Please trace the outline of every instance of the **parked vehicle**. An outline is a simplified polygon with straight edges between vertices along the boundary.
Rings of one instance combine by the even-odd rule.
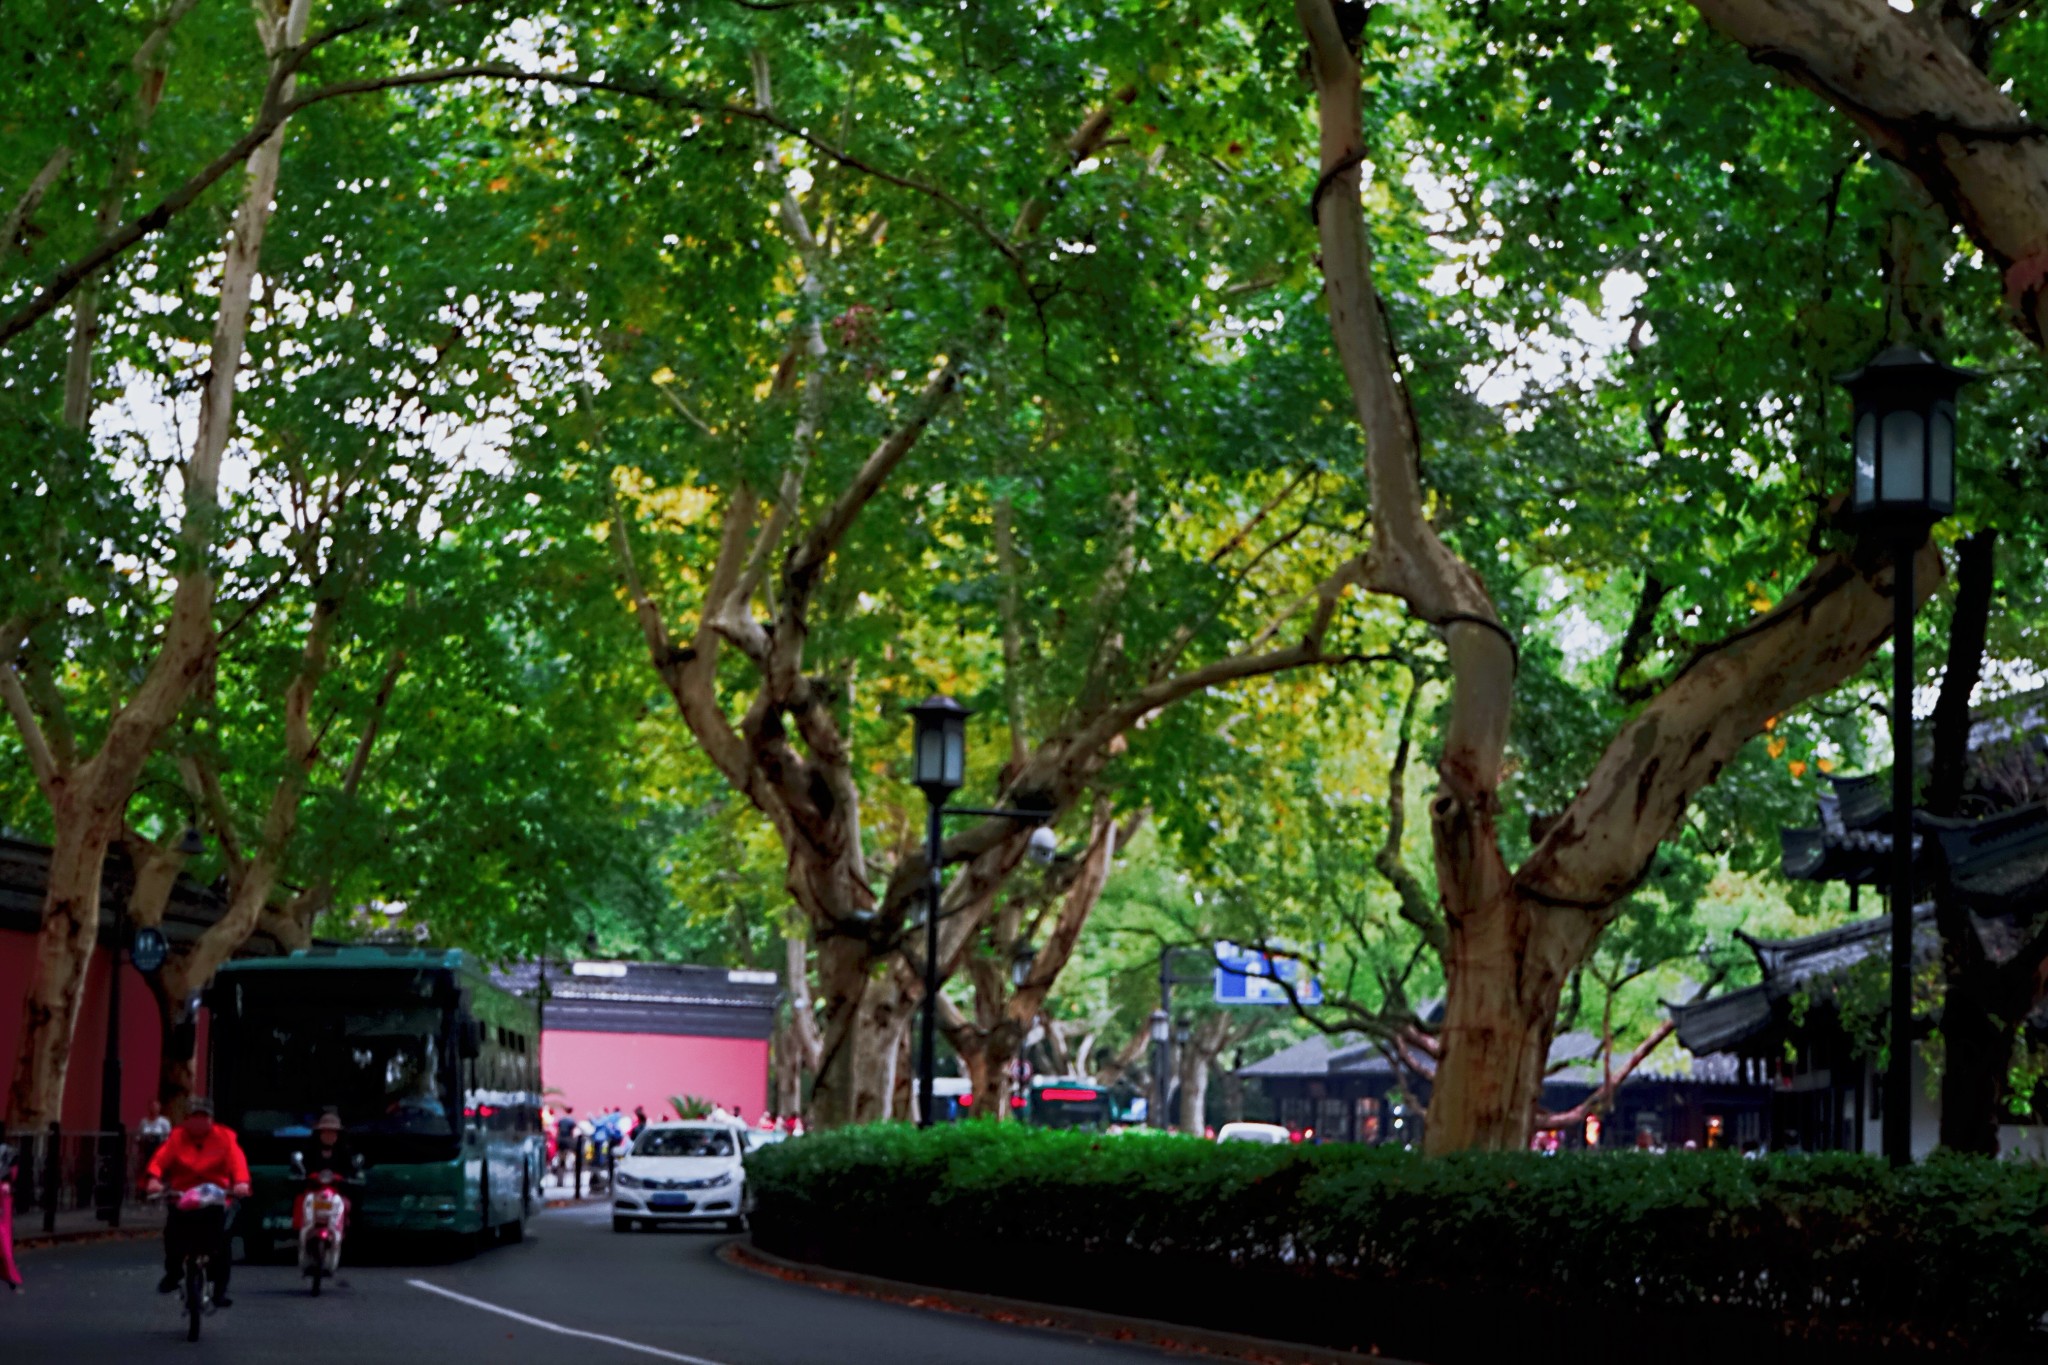
[[[1292,1140],[1292,1133],[1282,1125],[1257,1122],[1240,1122],[1225,1123],[1216,1135],[1216,1142],[1240,1141],[1271,1145],[1286,1145]]]
[[[744,1226],[745,1176],[743,1160],[748,1130],[715,1121],[650,1124],[639,1133],[630,1151],[619,1159],[614,1176],[612,1197],[613,1231],[624,1232],[661,1224],[718,1224],[735,1231]]]

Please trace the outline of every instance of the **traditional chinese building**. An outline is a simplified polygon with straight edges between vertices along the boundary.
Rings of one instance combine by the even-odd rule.
[[[583,961],[517,964],[499,975],[510,988],[542,1002],[541,1069],[551,1103],[572,1106],[580,1116],[615,1107],[629,1112],[641,1105],[653,1118],[672,1111],[671,1097],[692,1096],[713,1101],[750,1120],[768,1108],[769,1043],[781,994],[776,974],[681,964]]]
[[[1236,1072],[1247,1084],[1247,1115],[1281,1124],[1310,1141],[1414,1144],[1421,1140],[1431,1084],[1429,1059],[1417,1056],[1399,1064],[1380,1046],[1356,1035],[1327,1036],[1318,1034]],[[1557,1146],[1567,1149],[1633,1147],[1640,1132],[1655,1146],[1736,1147],[1745,1141],[1766,1142],[1770,1091],[1762,1071],[1733,1056],[1715,1055],[1645,1063],[1616,1087],[1613,1100],[1604,1110],[1557,1131]],[[1540,1099],[1544,1109],[1561,1115],[1576,1108],[1604,1082],[1597,1037],[1572,1031],[1555,1039],[1550,1052],[1551,1072]]]

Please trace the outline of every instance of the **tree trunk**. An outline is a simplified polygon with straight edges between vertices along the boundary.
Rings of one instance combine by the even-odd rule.
[[[1455,807],[1440,795],[1433,804],[1439,883],[1444,904],[1446,1008],[1438,1035],[1440,1050],[1425,1134],[1425,1149],[1433,1154],[1461,1150],[1522,1150],[1527,1148],[1563,986],[1577,960],[1558,931],[1573,925],[1584,931],[1582,953],[1594,939],[1585,914],[1534,906],[1513,892],[1490,816]]]
[[[1941,936],[1944,991],[1940,1023],[1944,1063],[1940,1117],[1940,1145],[1955,1151],[1995,1156],[1998,1149],[1998,1122],[2003,1109],[2019,1009],[2009,1019],[1999,1011],[1999,966],[1990,960],[1967,910],[1953,895],[1945,867],[1935,878],[1936,923]],[[1981,674],[1995,580],[1995,532],[1983,531],[1961,540],[1957,550],[1957,593],[1946,666],[1932,721],[1932,753],[1926,795],[1926,811],[1938,817],[1959,817],[1968,774],[1970,702]]]
[[[991,1067],[990,1053],[984,1048],[971,1048],[961,1052],[958,1048],[969,1084],[972,1102],[968,1116],[977,1120],[1000,1120],[1003,1116],[1001,1098],[997,1092],[1001,1067]]]
[[[61,776],[48,771],[48,750],[31,717],[10,701],[51,802],[56,846],[43,911],[35,970],[25,997],[21,1051],[9,1093],[9,1122],[20,1127],[42,1127],[61,1111],[66,1067],[86,970],[96,938],[102,865],[144,764],[190,693],[213,648],[214,582],[208,564],[217,517],[220,461],[233,428],[236,381],[243,360],[256,271],[277,188],[283,129],[261,144],[248,160],[246,185],[225,250],[206,384],[202,392],[193,444],[183,468],[185,488],[172,609],[154,659],[126,704],[114,712],[95,755]],[[279,97],[289,99],[295,78],[280,65],[305,35],[313,0],[292,0],[282,14],[260,9],[256,21],[273,64]],[[11,661],[0,660],[0,671],[12,677]]]
[[[820,1063],[812,1095],[811,1119],[818,1127],[832,1127],[854,1122],[863,1079],[859,1069],[859,1048],[855,1046],[860,1014],[869,984],[870,960],[864,944],[843,936],[825,939],[818,949],[819,990],[825,1002]]]
[[[9,1094],[8,1126],[38,1131],[60,1115],[73,1035],[98,928],[104,860],[119,823],[112,811],[71,811],[69,794],[57,806],[55,837],[36,948],[35,971],[24,998],[21,1052]]]
[[[889,1103],[876,1117],[884,1120],[894,1118],[914,1121],[919,1117],[916,1105],[914,1044],[911,1018],[906,1014],[898,1019],[886,1054],[890,1062],[884,1078],[883,1093]]]
[[[159,975],[153,974],[150,981],[157,1000],[162,1028],[159,1062],[158,1097],[166,1113],[176,1119],[182,1118],[187,1101],[194,1094],[197,1071],[196,1040],[196,1017],[189,998],[175,998],[164,989]]]
[[[1225,1122],[1243,1121],[1245,1114],[1245,1089],[1243,1080],[1234,1066],[1223,1074],[1223,1115]]]
[[[1997,1156],[1999,1117],[2003,1111],[2017,1025],[2000,1018],[1985,989],[1985,971],[1981,970],[1960,975],[1950,974],[1942,1012],[1943,1072],[1938,1143],[1952,1152]]]

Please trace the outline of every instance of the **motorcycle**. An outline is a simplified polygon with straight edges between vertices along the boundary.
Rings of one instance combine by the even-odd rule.
[[[292,1153],[291,1174],[306,1186],[297,1203],[298,1261],[301,1275],[309,1279],[311,1296],[320,1296],[323,1280],[337,1275],[349,1206],[343,1190],[362,1187],[364,1164],[360,1154],[354,1158],[352,1176],[329,1170],[307,1172],[302,1153]]]

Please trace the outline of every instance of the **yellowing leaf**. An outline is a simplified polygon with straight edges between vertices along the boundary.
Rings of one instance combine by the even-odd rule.
[[[671,368],[664,366],[653,373],[650,380],[657,385],[665,385],[675,382],[676,376]]]

